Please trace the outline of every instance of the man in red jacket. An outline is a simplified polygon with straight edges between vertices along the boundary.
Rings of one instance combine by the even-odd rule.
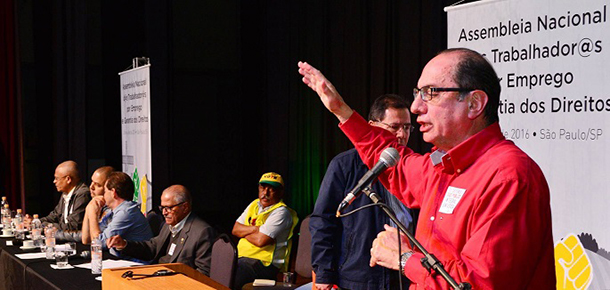
[[[477,52],[467,49],[450,49],[440,53],[425,66],[414,93],[415,98],[410,111],[416,115],[424,140],[435,145],[431,154],[419,155],[407,148],[400,148],[401,158],[397,166],[379,176],[385,187],[409,207],[421,209],[416,236],[426,249],[437,257],[449,274],[458,282],[469,282],[474,289],[556,289],[549,189],[544,176],[536,163],[510,141],[505,139],[499,127],[498,109],[500,89],[498,77],[490,63]],[[316,69],[307,63],[299,62],[299,71],[303,76],[303,82],[317,92],[325,106],[339,119],[341,128],[357,149],[365,163],[370,167],[374,165],[382,151],[389,146],[396,147],[396,138],[382,129],[371,126],[348,106],[329,81]],[[411,289],[449,289],[448,285],[438,273],[427,271],[419,261],[424,255],[416,249],[410,250],[406,241],[402,240],[402,253],[398,252],[396,232],[388,228],[373,243],[371,264],[396,269],[402,266],[404,275],[412,281]]]

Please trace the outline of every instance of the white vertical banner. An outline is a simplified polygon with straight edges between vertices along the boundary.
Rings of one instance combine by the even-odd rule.
[[[151,122],[150,103],[150,65],[145,65],[119,73],[120,77],[121,93],[121,119],[122,141],[122,170],[132,177],[135,187],[134,200],[141,204],[141,210],[145,215],[152,207],[152,188],[151,184],[152,178],[151,137],[150,120]]]
[[[608,13],[609,0],[491,0],[477,2],[446,8],[448,19],[448,47],[468,47],[485,55],[497,71],[502,89],[500,100],[500,124],[505,137],[513,141],[540,165],[550,185],[558,289],[610,289],[610,189],[608,185],[610,168],[610,53],[610,21]]]

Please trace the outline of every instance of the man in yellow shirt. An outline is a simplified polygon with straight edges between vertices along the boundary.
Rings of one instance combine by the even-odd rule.
[[[238,249],[238,265],[233,289],[240,289],[245,284],[261,278],[275,280],[279,270],[287,265],[287,261],[290,251],[290,239],[298,220],[295,212],[282,201],[284,194],[284,183],[281,175],[273,172],[263,174],[259,182],[258,189],[258,198],[248,206],[235,223],[232,234],[239,238]]]

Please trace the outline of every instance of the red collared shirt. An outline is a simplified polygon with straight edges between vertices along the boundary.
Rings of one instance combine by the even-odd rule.
[[[405,147],[397,147],[396,138],[383,129],[369,126],[361,116],[356,113],[340,126],[356,147],[364,162],[370,167],[374,165],[382,151],[390,145],[402,151],[399,164],[387,171],[379,178],[387,188],[410,208],[421,208],[416,234],[418,241],[444,265],[445,270],[458,282],[468,282],[476,289],[555,289],[556,285],[549,189],[543,173],[534,161],[510,141],[505,139],[498,124],[494,123],[452,149],[444,155],[439,150],[422,156]],[[410,289],[451,289],[440,274],[430,273],[421,265],[420,260],[424,255],[416,251],[405,266],[405,274],[413,283]]]

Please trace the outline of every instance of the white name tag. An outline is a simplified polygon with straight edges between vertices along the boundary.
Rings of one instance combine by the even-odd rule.
[[[176,247],[176,244],[172,243],[168,252],[169,255],[172,256]]]
[[[452,214],[455,208],[461,199],[464,194],[466,190],[461,188],[453,187],[449,186],[445,195],[443,201],[439,210],[439,212],[447,214]]]

